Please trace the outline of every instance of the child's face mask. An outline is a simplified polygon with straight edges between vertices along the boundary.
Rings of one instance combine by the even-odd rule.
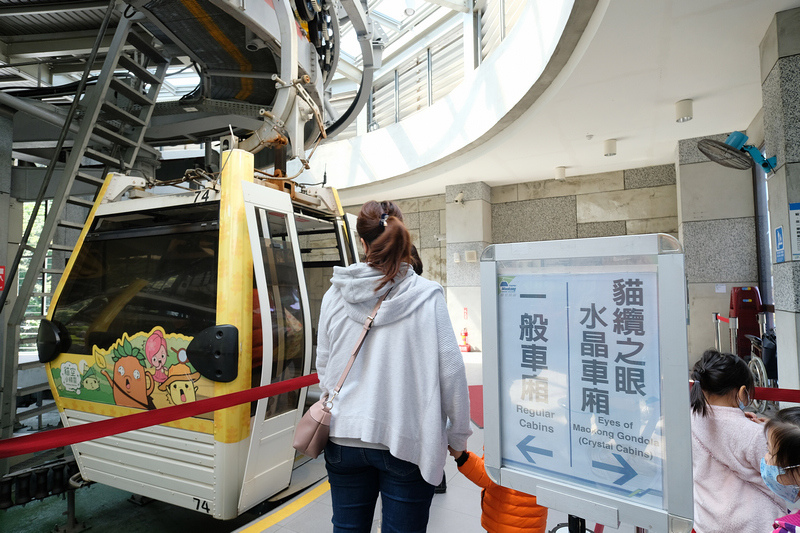
[[[741,399],[737,393],[737,397],[738,407],[744,412],[746,408],[750,403],[749,392],[745,392],[745,398],[747,403],[744,403]]]
[[[787,469],[785,468],[767,464],[765,459],[761,458],[760,469],[762,478],[769,489],[778,496],[791,503],[796,502],[800,496],[800,486],[796,485],[783,485],[777,479],[777,477],[787,473]]]

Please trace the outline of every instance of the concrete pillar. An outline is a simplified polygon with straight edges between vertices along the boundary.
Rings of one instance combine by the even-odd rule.
[[[684,247],[689,308],[688,341],[690,367],[694,364],[706,349],[715,347],[715,331],[711,313],[716,312],[728,317],[731,287],[758,285],[758,275],[752,171],[731,169],[710,161],[696,148],[699,138],[679,140],[676,171],[678,206],[679,237]],[[723,327],[721,348],[725,351],[730,350],[727,327]],[[724,141],[728,134],[721,134],[710,138]]]
[[[3,107],[0,111],[0,221],[9,221],[10,207],[12,202],[11,193],[12,148],[13,126],[13,111]],[[9,243],[10,224],[0,223],[0,243]],[[9,259],[9,252],[6,245],[2,244],[0,248],[0,266],[8,266]],[[13,259],[13,252],[10,256]]]
[[[480,351],[482,346],[480,302],[480,256],[485,247],[491,244],[492,226],[491,189],[485,182],[446,186],[447,272],[447,300],[452,323],[458,335],[466,326],[468,333],[468,342],[476,351]]]
[[[470,77],[479,64],[480,50],[480,37],[477,31],[477,22],[481,13],[478,9],[477,12],[469,12],[461,15],[462,20],[463,42],[463,61],[464,77]]]
[[[11,178],[13,127],[13,112],[7,108],[0,108],[0,221],[8,221],[8,223],[0,223],[0,266],[4,266],[6,274],[15,255],[21,232],[22,213],[11,196]],[[7,328],[8,315],[14,302],[13,296],[16,294],[15,281],[4,276],[6,285],[13,288],[0,312],[0,438],[10,438],[13,434],[13,426],[15,413],[16,373],[17,362],[16,353],[8,353]],[[7,461],[0,461],[0,477],[8,471]]]
[[[760,45],[762,92],[764,112],[765,148],[768,156],[777,155],[777,170],[768,182],[770,226],[773,234],[778,226],[783,228],[785,261],[778,262],[774,242],[772,251],[773,279],[776,311],[775,319],[780,387],[800,389],[800,360],[797,353],[800,342],[800,249],[798,245],[797,226],[793,226],[789,219],[800,210],[800,96],[797,91],[800,81],[800,7],[776,14]]]

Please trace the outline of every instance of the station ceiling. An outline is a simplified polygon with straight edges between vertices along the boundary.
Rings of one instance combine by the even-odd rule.
[[[600,0],[602,15],[591,37],[581,44],[546,94],[512,123],[502,125],[481,147],[438,165],[367,188],[355,195],[373,196],[385,189],[400,197],[442,193],[446,185],[467,181],[484,181],[493,186],[533,180],[553,179],[556,166],[565,166],[567,176],[581,175],[673,163],[678,140],[743,130],[755,120],[762,106],[759,46],[776,12],[800,6],[800,0],[661,0],[657,2],[636,0]],[[0,90],[8,92],[57,84],[79,77],[108,2],[101,0],[0,0]],[[167,89],[175,99],[190,91],[195,83],[188,58],[175,58],[173,68],[184,72],[168,79]],[[675,123],[675,102],[685,99],[693,99],[694,119],[684,123]],[[395,16],[387,0],[370,1],[379,14],[382,4],[389,34]],[[603,140],[617,138],[617,156],[603,156]]]
[[[762,82],[759,46],[777,12],[799,7],[799,0],[718,0],[699,2],[692,0],[600,0],[586,36],[546,92],[513,122],[498,125],[487,140],[460,156],[404,175],[351,189],[345,193],[346,201],[353,204],[389,194],[397,198],[442,194],[447,185],[481,181],[493,186],[555,178],[555,167],[566,166],[566,177],[675,163],[678,141],[761,126]],[[675,121],[675,103],[684,99],[693,99],[694,119],[681,123]],[[604,157],[604,140],[617,139],[617,155]]]

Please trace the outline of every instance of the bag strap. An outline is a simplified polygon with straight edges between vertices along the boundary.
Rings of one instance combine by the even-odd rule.
[[[381,296],[370,314],[365,321],[359,338],[352,352],[344,371],[337,384],[330,399],[326,400],[325,403],[327,406],[331,406],[334,398],[337,396],[347,376],[353,365],[357,355],[363,344],[367,334],[371,328],[378,311],[382,303],[394,287],[392,287]]]

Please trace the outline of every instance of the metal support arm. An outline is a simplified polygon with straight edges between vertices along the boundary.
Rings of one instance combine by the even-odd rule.
[[[382,65],[382,53],[386,43],[385,35],[380,26],[373,22],[363,7],[360,0],[342,0],[342,5],[350,20],[356,33],[360,45],[363,61],[363,69],[361,82],[356,97],[345,112],[332,124],[327,129],[328,136],[332,137],[342,131],[353,122],[361,111],[372,94],[372,89],[375,71]]]

